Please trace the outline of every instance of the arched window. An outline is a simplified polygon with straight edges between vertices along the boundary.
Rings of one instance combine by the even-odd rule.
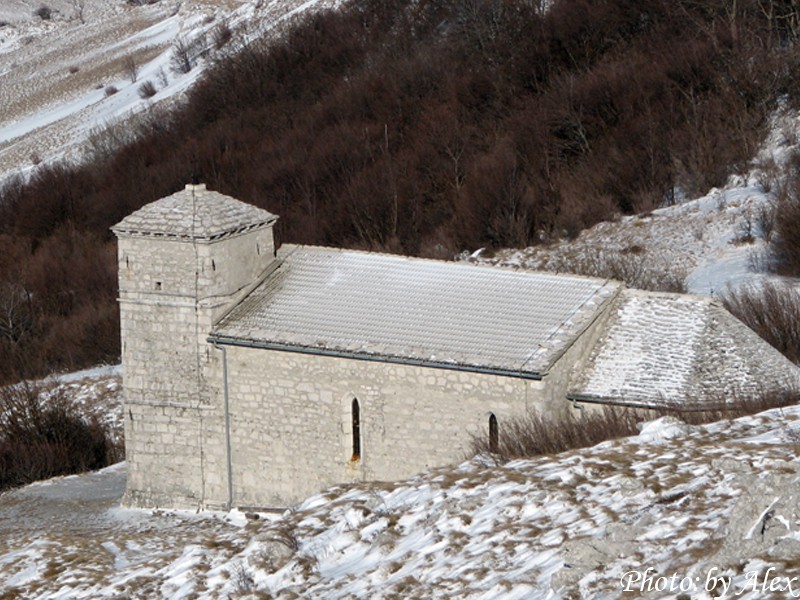
[[[498,424],[497,419],[493,413],[490,413],[489,420],[489,448],[490,452],[494,453],[498,452]]]
[[[352,436],[352,460],[359,460],[361,456],[360,422],[360,407],[357,399],[353,397],[351,404]]]

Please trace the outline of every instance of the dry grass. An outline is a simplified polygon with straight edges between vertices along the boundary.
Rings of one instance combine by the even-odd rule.
[[[629,287],[645,290],[686,293],[686,272],[664,261],[650,256],[642,246],[633,244],[618,253],[607,252],[603,254],[583,254],[579,256],[564,255],[545,267],[549,270],[610,279],[626,282]]]
[[[500,426],[496,445],[491,443],[488,436],[477,436],[472,439],[471,454],[489,454],[503,462],[517,458],[548,454],[555,454],[570,449],[591,446],[605,440],[637,434],[636,424],[641,420],[633,410],[621,410],[608,407],[579,419],[571,418],[560,420],[535,412],[504,421]]]
[[[568,450],[592,446],[604,441],[634,435],[639,432],[638,424],[648,419],[660,416],[674,416],[687,424],[696,425],[755,414],[769,409],[788,406],[800,402],[797,393],[765,391],[754,395],[744,395],[722,399],[715,405],[720,407],[708,410],[688,410],[680,406],[666,407],[644,411],[621,407],[605,406],[599,411],[590,412],[584,415],[559,419],[536,412],[509,419],[500,424],[496,444],[485,434],[473,436],[469,454],[491,456],[500,464],[518,458],[560,453]],[[631,478],[636,478],[636,473],[630,473]]]
[[[761,337],[796,364],[800,364],[800,297],[791,284],[785,283],[766,283],[761,287],[744,287],[737,290],[729,289],[721,298],[727,310],[752,329]]]

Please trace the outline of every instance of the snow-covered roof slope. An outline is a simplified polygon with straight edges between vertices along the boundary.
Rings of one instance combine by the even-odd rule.
[[[221,341],[239,341],[325,353],[341,353],[441,366],[465,367],[469,370],[488,370],[533,377],[544,374],[573,339],[594,319],[604,302],[618,290],[621,284],[600,279],[518,271],[370,253],[325,248],[284,246],[281,266],[242,303],[218,324],[211,336]]]
[[[791,388],[800,389],[800,370],[731,314],[716,300],[699,296],[624,290],[617,299],[603,333],[595,346],[584,369],[578,373],[570,395],[576,398],[627,404],[648,405],[695,402],[707,406],[754,393]]]
[[[133,213],[112,228],[117,235],[137,235],[172,238],[205,240],[218,238],[223,235],[274,223],[278,217],[267,211],[214,191],[207,190],[204,184],[190,185],[176,193],[148,204]]]

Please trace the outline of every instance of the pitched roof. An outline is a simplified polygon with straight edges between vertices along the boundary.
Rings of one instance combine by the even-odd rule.
[[[772,390],[800,389],[800,370],[725,309],[717,300],[697,296],[624,290],[617,299],[603,333],[590,354],[587,364],[578,374],[571,388],[570,397],[597,401],[649,406],[696,402],[700,406],[718,405],[734,397]]]
[[[320,353],[331,353],[398,361],[533,376],[542,375],[579,334],[596,316],[602,304],[620,288],[619,283],[583,277],[515,271],[498,268],[325,248],[283,246],[281,266],[214,327],[211,338],[228,343],[245,343]]]
[[[267,211],[214,191],[207,190],[205,184],[193,185],[189,184],[181,191],[146,205],[128,216],[111,229],[118,235],[135,235],[183,239],[210,240],[274,223],[278,217]]]

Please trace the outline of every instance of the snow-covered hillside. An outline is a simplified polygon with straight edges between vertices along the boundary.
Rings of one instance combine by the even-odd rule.
[[[155,106],[174,103],[196,80],[217,51],[215,42],[222,28],[233,30],[233,43],[240,42],[254,30],[268,31],[302,11],[333,5],[333,0],[161,0],[153,4],[138,5],[121,0],[55,0],[43,2],[28,0],[12,0],[0,4],[0,178],[16,172],[29,173],[36,165],[60,158],[79,159],[93,148],[86,141],[108,126],[153,111]],[[190,46],[198,41],[192,52],[194,66],[186,74],[173,67],[174,47],[178,41]],[[156,94],[145,98],[139,89],[146,81],[152,84]],[[45,5],[52,10],[50,19],[43,19],[33,13]]]
[[[670,274],[675,281],[685,281],[687,292],[710,295],[724,294],[729,286],[735,287],[768,279],[768,241],[772,232],[776,194],[785,180],[785,168],[793,153],[797,153],[800,118],[792,110],[775,114],[768,139],[745,173],[731,176],[725,188],[710,190],[703,198],[683,199],[680,203],[643,214],[621,217],[615,221],[602,222],[582,232],[576,239],[522,249],[503,250],[490,257],[475,252],[469,260],[552,271],[592,273],[592,267],[609,260],[625,262],[629,270],[641,269]]]
[[[374,483],[326,490],[280,516],[149,511],[121,509],[118,502],[124,488],[125,469],[123,464],[95,473],[52,480],[0,495],[0,594],[30,598],[100,598],[123,597],[173,598],[284,597],[319,598],[630,598],[763,598],[763,584],[800,591],[795,575],[800,554],[799,466],[795,458],[800,440],[800,409],[794,408],[696,428],[662,419],[648,424],[638,437],[603,443],[593,448],[497,466],[476,460],[395,483]]]

